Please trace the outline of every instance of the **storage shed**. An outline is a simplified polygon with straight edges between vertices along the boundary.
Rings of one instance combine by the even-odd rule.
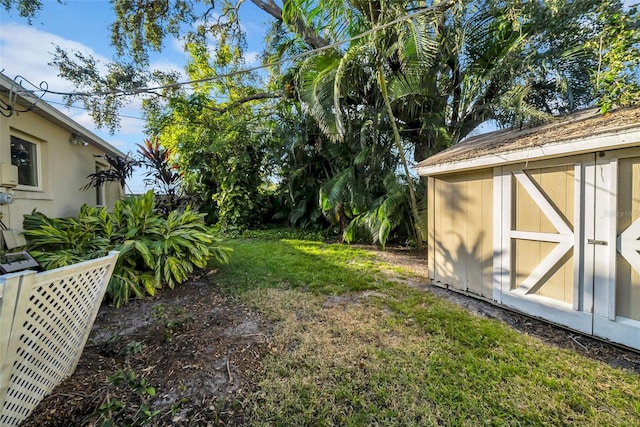
[[[418,173],[428,179],[428,257],[429,274],[433,284],[464,292],[582,332],[640,349],[640,108],[626,108],[602,115],[595,109],[571,115],[545,126],[517,131],[498,131],[469,139],[421,162],[417,167]]]

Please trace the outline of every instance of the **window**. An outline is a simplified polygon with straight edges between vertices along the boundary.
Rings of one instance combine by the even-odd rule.
[[[20,138],[11,135],[11,163],[18,167],[18,184],[22,186],[39,187],[38,174],[38,145]]]

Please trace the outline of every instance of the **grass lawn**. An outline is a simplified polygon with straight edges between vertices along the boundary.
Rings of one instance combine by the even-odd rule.
[[[480,318],[426,292],[418,291],[392,281],[381,270],[389,269],[364,250],[303,240],[256,240],[229,241],[234,250],[231,263],[221,268],[213,280],[228,292],[249,304],[274,323],[271,353],[264,362],[264,371],[258,389],[245,404],[251,425],[277,426],[448,425],[530,425],[629,426],[640,425],[640,376],[545,344],[534,338],[520,334],[498,321]]]

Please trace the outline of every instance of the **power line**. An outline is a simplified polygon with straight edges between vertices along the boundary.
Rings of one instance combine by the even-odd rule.
[[[47,103],[52,104],[60,105],[65,107],[70,108],[78,109],[86,111],[92,111],[89,109],[84,107],[72,105],[68,105],[64,103],[48,100],[46,100]],[[118,114],[118,117],[124,118],[128,118],[140,120],[145,120],[143,117],[131,116],[130,115]]]
[[[389,22],[372,28],[345,40],[339,41],[286,58],[273,62],[231,72],[204,78],[158,86],[133,89],[130,90],[118,89],[106,91],[84,92],[64,92],[54,91],[47,89],[34,90],[34,92],[41,91],[51,94],[65,96],[78,96],[83,97],[113,95],[133,95],[145,93],[150,93],[159,90],[177,88],[188,85],[207,82],[226,78],[248,73],[262,69],[274,67],[324,51],[338,47],[346,43],[358,40],[376,32],[382,30],[399,23],[427,13],[439,10],[446,10],[454,4],[454,0],[449,0],[442,3],[425,8],[419,10],[393,20]]]

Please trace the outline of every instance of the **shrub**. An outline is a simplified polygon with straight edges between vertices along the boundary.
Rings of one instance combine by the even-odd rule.
[[[289,239],[296,240],[301,240],[322,241],[337,236],[336,232],[331,232],[334,230],[320,231],[315,231],[296,228],[271,228],[268,229],[231,230],[227,229],[220,231],[223,236],[230,239],[250,239],[273,240]]]
[[[146,293],[152,295],[165,284],[172,288],[185,281],[195,268],[204,268],[211,259],[226,264],[232,249],[221,246],[204,222],[204,215],[192,211],[188,208],[182,212],[172,211],[165,219],[155,207],[153,193],[149,191],[145,195],[125,197],[117,202],[111,214],[105,208],[81,207],[78,217],[58,218],[49,218],[44,214],[36,212],[26,215],[23,223],[30,253],[47,270],[106,255],[111,250],[119,251],[120,255],[107,290],[107,296],[117,307],[126,302],[132,297],[142,297]]]

